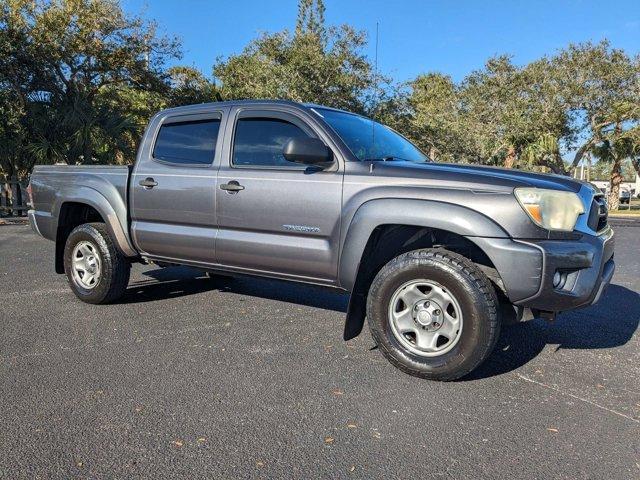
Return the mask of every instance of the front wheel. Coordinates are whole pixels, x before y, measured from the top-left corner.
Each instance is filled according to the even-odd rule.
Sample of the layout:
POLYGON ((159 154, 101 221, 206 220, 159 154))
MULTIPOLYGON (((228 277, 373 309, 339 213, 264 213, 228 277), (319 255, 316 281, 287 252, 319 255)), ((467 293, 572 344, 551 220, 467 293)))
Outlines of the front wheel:
POLYGON ((394 365, 403 371, 412 375, 433 380, 454 380, 467 374, 477 367, 491 352, 498 338, 500 326, 496 293, 487 277, 477 266, 461 255, 441 249, 422 249, 402 254, 385 265, 376 276, 371 285, 367 301, 367 317, 371 332, 384 356, 394 365))
POLYGON ((71 288, 77 297, 86 303, 97 304, 104 304, 114 301, 123 295, 128 284, 130 273, 130 263, 117 248, 112 240, 106 227, 103 223, 88 223, 76 227, 70 234, 66 241, 64 255, 64 268, 71 288))

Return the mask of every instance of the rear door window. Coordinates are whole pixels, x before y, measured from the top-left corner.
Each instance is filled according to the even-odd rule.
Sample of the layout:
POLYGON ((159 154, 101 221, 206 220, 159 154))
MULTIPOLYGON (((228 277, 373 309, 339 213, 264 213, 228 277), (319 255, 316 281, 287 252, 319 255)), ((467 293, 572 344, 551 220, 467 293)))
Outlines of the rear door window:
POLYGON ((153 152, 154 158, 165 162, 182 165, 209 165, 214 161, 216 143, 220 126, 220 118, 189 121, 169 122, 162 125, 157 137, 153 152))

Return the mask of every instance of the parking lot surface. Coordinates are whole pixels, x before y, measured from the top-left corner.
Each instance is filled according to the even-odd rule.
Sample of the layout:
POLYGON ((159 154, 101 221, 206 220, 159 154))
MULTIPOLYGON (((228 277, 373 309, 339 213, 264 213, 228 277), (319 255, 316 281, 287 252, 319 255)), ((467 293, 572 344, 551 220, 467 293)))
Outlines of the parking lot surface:
POLYGON ((198 270, 135 265, 126 298, 114 305, 94 306, 80 303, 67 287, 66 278, 53 273, 53 244, 33 234, 27 226, 0 225, 0 478, 471 478, 640 478, 640 223, 629 219, 615 222, 617 270, 612 284, 598 305, 560 316, 554 324, 539 320, 504 328, 495 352, 481 368, 460 382, 438 383, 410 377, 393 368, 376 349, 367 331, 347 344, 341 338, 348 296, 327 290, 265 279, 206 279, 198 270))

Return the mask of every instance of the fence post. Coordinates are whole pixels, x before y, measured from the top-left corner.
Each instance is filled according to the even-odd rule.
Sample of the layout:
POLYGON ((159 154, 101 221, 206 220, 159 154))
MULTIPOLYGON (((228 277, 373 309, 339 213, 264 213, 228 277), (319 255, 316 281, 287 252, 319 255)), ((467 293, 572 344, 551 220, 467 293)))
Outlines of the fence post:
POLYGON ((10 182, 11 188, 12 215, 13 216, 19 216, 20 212, 19 207, 21 206, 19 202, 19 188, 17 176, 13 175, 10 182))
POLYGON ((6 207, 8 207, 7 195, 7 191, 6 177, 2 177, 0 183, 0 215, 4 215, 6 210, 6 207))
POLYGON ((23 181, 19 181, 20 203, 23 208, 21 211, 21 215, 26 217, 29 206, 28 201, 29 203, 29 197, 27 191, 29 180, 23 181))
POLYGON ((3 192, 3 198, 4 208, 3 212, 5 216, 11 216, 12 212, 11 193, 12 193, 11 188, 10 177, 6 176, 3 182, 2 188, 3 192))

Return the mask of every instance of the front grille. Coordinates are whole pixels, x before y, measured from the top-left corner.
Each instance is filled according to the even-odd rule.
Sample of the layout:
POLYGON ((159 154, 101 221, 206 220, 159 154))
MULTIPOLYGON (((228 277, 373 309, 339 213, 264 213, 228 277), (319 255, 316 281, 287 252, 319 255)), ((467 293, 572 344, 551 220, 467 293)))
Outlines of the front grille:
POLYGON ((606 228, 608 221, 608 210, 605 199, 603 194, 598 194, 593 197, 588 219, 588 227, 595 231, 599 232, 606 228))

